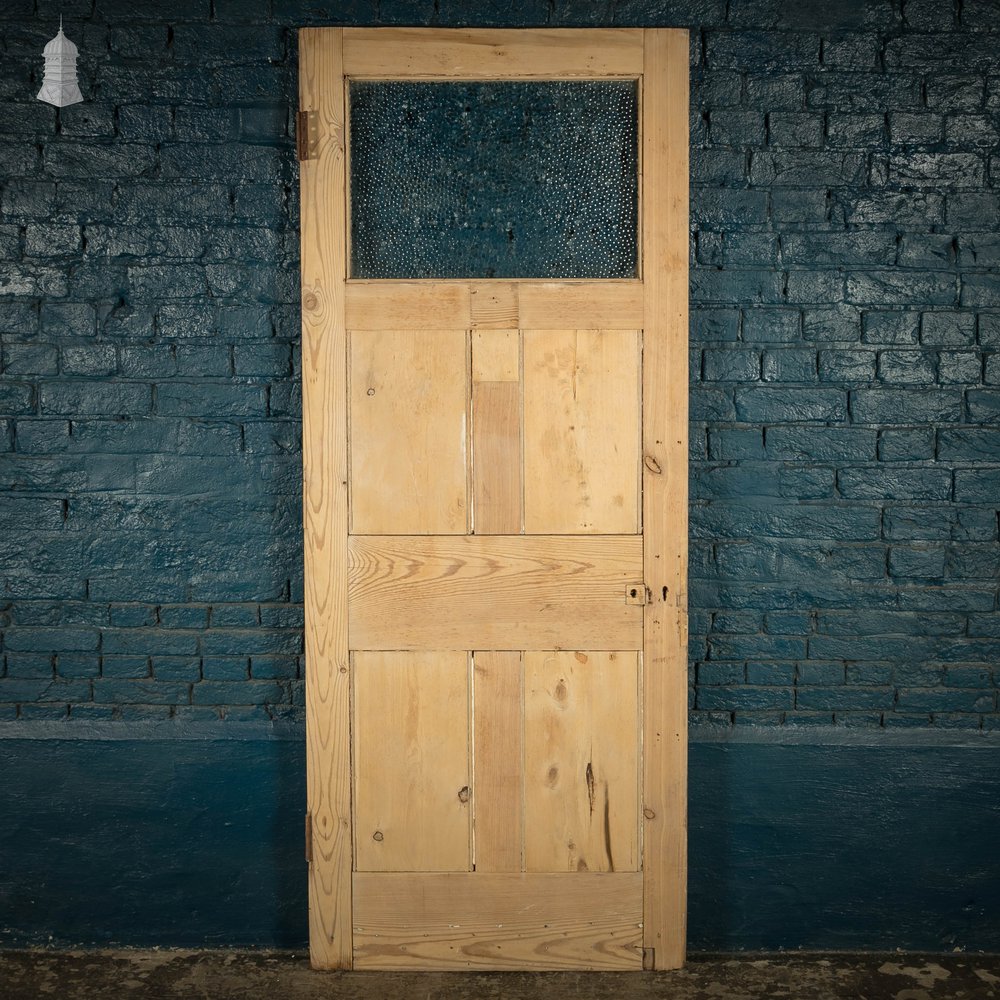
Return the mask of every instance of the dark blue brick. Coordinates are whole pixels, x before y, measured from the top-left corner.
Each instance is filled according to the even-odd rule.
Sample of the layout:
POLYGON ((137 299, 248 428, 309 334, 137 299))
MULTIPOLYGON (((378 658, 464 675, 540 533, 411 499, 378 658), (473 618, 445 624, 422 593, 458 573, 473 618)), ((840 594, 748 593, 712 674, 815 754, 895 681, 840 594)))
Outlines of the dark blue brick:
POLYGON ((745 667, 743 662, 711 662, 697 664, 697 675, 698 683, 704 685, 741 685, 745 679, 745 667))
POLYGON ((1000 550, 993 543, 984 545, 955 545, 948 548, 945 567, 945 576, 952 580, 978 579, 985 580, 1000 580, 1000 550))
POLYGON ((0 683, 0 703, 51 702, 65 703, 72 702, 89 701, 91 694, 91 682, 87 680, 1 678, 0 683))
POLYGON ((971 345, 975 342, 976 321, 973 313, 944 311, 922 313, 920 328, 920 340, 924 345, 946 347, 961 347, 971 345))
POLYGON ((709 118, 710 136, 713 145, 745 147, 763 146, 765 132, 765 117, 761 111, 734 110, 711 111, 709 118))
POLYGON ((796 349, 766 350, 763 356, 762 374, 765 382, 815 382, 817 378, 817 358, 815 350, 796 349))
POLYGON ((280 682, 269 680, 261 681, 203 681, 192 686, 193 704, 244 705, 284 704, 289 702, 289 689, 280 682))
POLYGON ((941 115, 927 112, 916 113, 908 112, 896 112, 889 115, 889 129, 891 141, 895 144, 910 144, 915 145, 936 144, 941 140, 943 131, 943 119, 941 115))
POLYGON ((298 676, 298 661, 297 657, 285 655, 256 655, 251 658, 251 677, 256 680, 276 680, 293 679, 298 676))
POLYGON ((910 429, 886 430, 879 436, 878 457, 880 461, 915 461, 932 460, 935 456, 935 433, 932 427, 910 429))
POLYGON ((139 679, 149 677, 151 673, 149 657, 141 655, 104 655, 101 659, 101 675, 105 678, 122 678, 139 679))
POLYGON ((934 352, 899 350, 878 352, 877 376, 880 382, 891 384, 925 384, 934 382, 936 375, 936 356, 934 352))
MULTIPOLYGON (((943 224, 945 220, 945 199, 943 195, 931 192, 899 193, 891 189, 870 194, 838 193, 838 201, 843 208, 845 220, 849 225, 889 225, 894 228, 907 227, 923 229, 931 225, 943 224)), ((955 199, 963 199, 963 194, 948 197, 949 221, 951 221, 951 209, 955 199)))
POLYGON ((245 656, 203 656, 202 661, 202 674, 204 679, 214 681, 236 681, 249 679, 249 659, 245 656))
POLYGON ((698 688, 696 699, 698 709, 717 710, 759 710, 792 708, 794 703, 794 694, 791 689, 776 687, 725 686, 713 687, 698 688))
POLYGON ((876 372, 876 354, 872 351, 850 350, 821 350, 818 355, 818 375, 820 380, 824 382, 854 383, 874 381, 876 372))
POLYGON ((782 259, 787 265, 812 267, 823 264, 847 266, 888 265, 895 263, 896 255, 896 239, 894 234, 878 230, 860 232, 830 233, 791 232, 782 236, 782 259))
POLYGON ((728 461, 749 459, 754 460, 761 460, 765 458, 763 436, 759 428, 752 429, 711 429, 709 436, 709 458, 718 461, 728 461))
POLYGON ((729 349, 725 350, 704 350, 703 355, 703 376, 708 381, 731 381, 740 382, 755 381, 760 378, 760 354, 756 351, 741 349, 729 349))
POLYGON ((842 662, 832 661, 811 660, 804 662, 800 662, 797 667, 797 682, 800 687, 804 685, 821 686, 842 685, 845 681, 845 667, 842 662))
POLYGON ((816 113, 772 111, 767 117, 768 145, 780 147, 819 148, 823 143, 823 116, 816 113))
POLYGON ((763 661, 748 661, 746 665, 746 675, 747 683, 751 685, 774 685, 784 687, 790 687, 794 684, 795 672, 795 663, 785 663, 768 660, 763 661))
POLYGON ((985 94, 984 79, 982 75, 973 75, 961 73, 932 74, 926 81, 926 97, 928 106, 936 110, 949 111, 975 111, 983 106, 985 94))
POLYGON ((771 188, 771 213, 774 221, 784 226, 799 225, 820 225, 826 222, 829 210, 827 194, 826 190, 790 188, 771 188))
POLYGON ((850 404, 852 421, 860 423, 887 424, 957 422, 961 419, 962 403, 961 395, 957 390, 943 389, 903 389, 876 388, 852 390, 850 404))
POLYGON ((995 698, 994 692, 960 688, 919 688, 900 688, 898 692, 898 707, 902 712, 994 712, 995 698))
POLYGON ((940 546, 927 546, 915 547, 893 546, 889 554, 889 573, 896 580, 917 579, 940 579, 944 576, 945 560, 945 549, 940 546))
POLYGON ((20 375, 52 375, 58 372, 58 351, 54 346, 42 343, 11 343, 4 346, 2 352, 2 371, 5 376, 20 375))
POLYGON ((813 421, 842 421, 847 419, 847 403, 846 394, 840 390, 827 388, 780 388, 770 387, 737 388, 735 397, 738 419, 756 422, 813 421))
POLYGON ((968 411, 970 420, 979 423, 994 423, 1000 420, 1000 389, 982 389, 980 390, 969 390, 967 394, 968 411))
POLYGON ((914 469, 860 468, 839 470, 837 478, 838 489, 843 497, 854 499, 888 499, 949 500, 951 492, 951 470, 931 468, 914 469))
POLYGON ((883 147, 886 142, 886 125, 885 116, 880 114, 840 114, 831 112, 827 116, 827 142, 832 148, 864 150, 883 147))
POLYGON ((181 682, 143 679, 119 678, 101 678, 93 682, 93 699, 96 703, 130 705, 165 705, 188 704, 190 700, 190 684, 181 682))
POLYGON ((939 353, 938 366, 938 379, 943 384, 958 384, 975 385, 985 381, 1000 381, 1000 368, 997 369, 998 378, 994 380, 990 378, 991 363, 989 358, 985 359, 985 375, 984 371, 984 358, 975 351, 943 351, 939 353))
POLYGON ((80 383, 60 382, 42 383, 40 390, 41 410, 43 414, 71 415, 78 414, 97 414, 109 416, 128 415, 142 415, 149 412, 151 401, 151 389, 149 385, 126 382, 96 382, 89 381, 80 383))
POLYGON ((835 687, 801 687, 796 690, 796 706, 801 709, 845 711, 871 709, 889 711, 894 707, 894 689, 874 686, 852 687, 845 686, 835 687))
POLYGON ((1000 466, 990 469, 973 469, 969 470, 959 469, 955 471, 955 501, 961 503, 978 503, 996 506, 1000 497, 1000 466))
POLYGON ((151 659, 151 667, 153 676, 159 681, 166 681, 197 682, 201 677, 200 659, 196 657, 171 656, 167 655, 154 655, 151 659))

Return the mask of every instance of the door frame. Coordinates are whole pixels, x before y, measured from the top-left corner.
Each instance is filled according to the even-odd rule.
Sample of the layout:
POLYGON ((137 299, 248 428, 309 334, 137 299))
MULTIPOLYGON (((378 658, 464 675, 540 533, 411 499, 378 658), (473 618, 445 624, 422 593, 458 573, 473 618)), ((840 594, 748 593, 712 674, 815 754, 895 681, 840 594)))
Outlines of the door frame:
MULTIPOLYGON (((347 313, 364 300, 366 286, 377 285, 379 295, 396 290, 406 299, 419 293, 419 282, 348 281, 347 79, 538 79, 637 78, 641 80, 640 279, 622 282, 560 281, 570 301, 577 292, 585 303, 597 284, 624 287, 641 311, 643 338, 642 411, 642 524, 646 601, 643 613, 642 768, 643 969, 679 969, 685 954, 687 845, 688 279, 688 31, 679 29, 485 29, 307 28, 299 32, 300 106, 296 132, 300 156, 305 650, 310 954, 314 968, 352 968, 351 684, 348 631, 347 313)), ((457 281, 457 310, 475 297, 475 287, 496 288, 501 299, 512 279, 464 281, 471 290, 465 299, 457 281)))

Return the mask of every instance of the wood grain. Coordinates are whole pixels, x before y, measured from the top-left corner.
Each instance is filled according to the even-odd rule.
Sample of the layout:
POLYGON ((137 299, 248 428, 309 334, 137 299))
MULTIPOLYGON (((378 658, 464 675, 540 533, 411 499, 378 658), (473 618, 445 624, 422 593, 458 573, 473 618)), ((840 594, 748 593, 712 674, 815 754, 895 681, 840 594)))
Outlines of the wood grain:
POLYGON ((473 382, 520 381, 520 338, 518 329, 498 329, 496 330, 475 330, 472 334, 472 370, 473 382))
POLYGON ((463 330, 386 330, 350 333, 351 519, 353 533, 464 533, 468 527, 466 452, 467 378, 466 335, 463 330))
POLYGON ((638 536, 353 536, 349 542, 350 633, 352 649, 639 649, 642 644, 642 607, 625 604, 626 584, 641 577, 642 539, 638 536))
POLYGON ((501 328, 515 326, 539 329, 592 328, 640 329, 643 325, 644 293, 640 281, 553 281, 526 279, 515 283, 496 281, 436 281, 350 280, 346 288, 346 325, 349 330, 476 328, 501 328), (517 298, 516 322, 510 322, 514 312, 511 306, 492 308, 489 299, 495 286, 515 289, 517 298), (475 318, 472 304, 474 295, 479 301, 475 318))
POLYGON ((687 372, 688 311, 688 33, 684 30, 646 30, 642 108, 643 206, 643 265, 645 296, 643 404, 643 519, 645 538, 645 578, 653 599, 645 606, 643 780, 644 947, 652 950, 652 967, 663 970, 681 967, 685 953, 687 846, 687 600, 688 385, 687 372))
POLYGON ((524 523, 526 533, 631 533, 639 531, 639 485, 640 361, 639 338, 637 331, 589 330, 527 330, 523 331, 524 400, 524 523))
POLYGON ((519 287, 517 283, 498 281, 472 283, 470 287, 470 326, 475 329, 492 329, 517 328, 519 324, 519 287))
POLYGON ((522 526, 521 396, 519 382, 475 382, 472 391, 473 448, 473 479, 474 531, 479 535, 520 533, 522 526))
POLYGON ((644 294, 642 284, 637 281, 582 281, 564 283, 542 282, 524 282, 519 285, 519 310, 521 327, 537 329, 638 329, 643 327, 644 294))
POLYGON ((520 653, 511 651, 476 651, 473 656, 474 752, 474 865, 477 872, 518 872, 522 871, 523 819, 522 805, 523 775, 522 666, 520 653))
POLYGON ((346 262, 345 235, 344 97, 341 29, 305 29, 300 34, 300 108, 317 113, 318 157, 301 164, 301 251, 303 394, 303 509, 304 513, 307 789, 312 836, 309 888, 310 957, 314 968, 351 968, 351 899, 350 684, 347 629, 347 576, 346 543, 348 518, 345 335, 343 315, 346 262))
POLYGON ((350 281, 346 289, 346 325, 349 331, 364 330, 435 329, 468 329, 471 325, 470 293, 468 284, 442 282, 350 281))
POLYGON ((531 872, 587 872, 636 871, 639 865, 639 725, 638 654, 634 652, 529 652, 524 653, 525 870, 531 872))
POLYGON ((354 743, 356 869, 372 871, 468 871, 471 866, 471 817, 468 655, 463 652, 354 652, 355 712, 354 743))
POLYGON ((641 962, 642 881, 639 873, 511 874, 474 873, 468 874, 405 874, 359 873, 355 874, 355 964, 358 969, 492 970, 640 970, 641 962))
POLYGON ((638 76, 642 70, 642 30, 589 30, 584 45, 582 34, 571 29, 535 29, 529 32, 512 29, 457 29, 403 28, 359 29, 345 29, 344 56, 346 72, 351 76, 385 78, 434 78, 485 79, 638 76))

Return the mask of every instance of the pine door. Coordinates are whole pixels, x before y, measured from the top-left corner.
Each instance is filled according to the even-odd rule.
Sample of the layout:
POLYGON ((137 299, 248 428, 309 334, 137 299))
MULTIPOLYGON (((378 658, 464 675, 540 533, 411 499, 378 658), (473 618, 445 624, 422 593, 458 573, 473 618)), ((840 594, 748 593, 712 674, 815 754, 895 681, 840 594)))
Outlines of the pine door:
POLYGON ((315 967, 393 969, 647 969, 679 967, 684 955, 686 843, 687 34, 671 30, 465 30, 303 29, 300 39, 306 655, 311 954, 315 967))

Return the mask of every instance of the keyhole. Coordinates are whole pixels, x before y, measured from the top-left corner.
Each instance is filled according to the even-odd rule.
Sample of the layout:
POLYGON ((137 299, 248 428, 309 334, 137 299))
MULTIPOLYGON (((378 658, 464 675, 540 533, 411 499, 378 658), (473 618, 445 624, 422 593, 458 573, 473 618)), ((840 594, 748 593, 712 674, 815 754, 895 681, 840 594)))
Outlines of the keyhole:
POLYGON ((635 597, 637 596, 637 590, 633 587, 630 591, 630 596, 634 598, 635 597))

